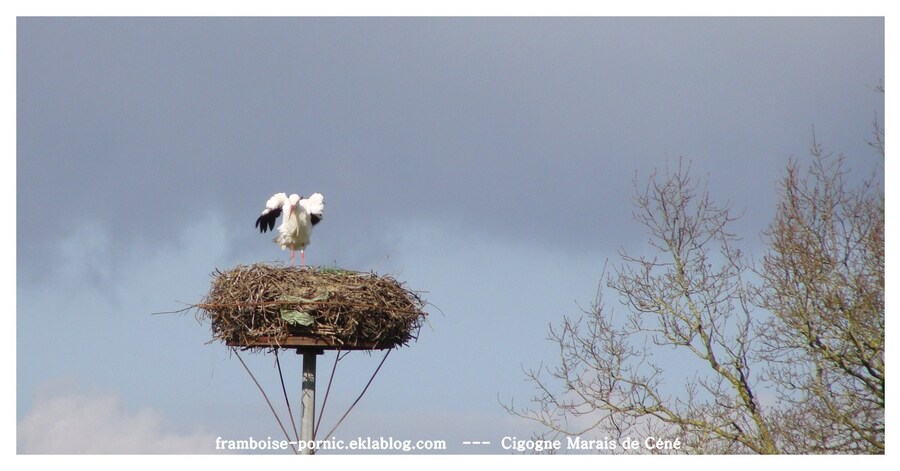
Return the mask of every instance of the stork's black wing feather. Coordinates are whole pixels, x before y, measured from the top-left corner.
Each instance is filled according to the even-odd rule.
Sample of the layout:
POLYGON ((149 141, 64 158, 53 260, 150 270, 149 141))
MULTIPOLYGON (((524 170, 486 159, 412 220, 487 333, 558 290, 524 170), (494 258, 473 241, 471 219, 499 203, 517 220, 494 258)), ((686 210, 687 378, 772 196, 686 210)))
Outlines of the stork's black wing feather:
POLYGON ((312 225, 316 225, 318 223, 322 220, 322 216, 314 214, 310 214, 310 218, 311 222, 312 225))
POLYGON ((281 214, 283 209, 277 208, 261 215, 256 221, 255 226, 259 228, 261 233, 265 233, 269 230, 273 230, 277 219, 281 214))

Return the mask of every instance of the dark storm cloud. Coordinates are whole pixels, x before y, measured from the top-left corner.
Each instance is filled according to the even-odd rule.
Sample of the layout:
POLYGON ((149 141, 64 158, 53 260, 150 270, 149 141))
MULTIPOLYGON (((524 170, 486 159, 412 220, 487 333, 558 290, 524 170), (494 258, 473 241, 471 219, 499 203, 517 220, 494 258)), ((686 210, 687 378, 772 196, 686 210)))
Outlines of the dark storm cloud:
POLYGON ((695 159, 697 173, 710 173, 724 197, 755 207, 771 204, 770 190, 787 156, 803 154, 812 124, 827 139, 862 148, 873 112, 882 109, 882 97, 865 88, 883 78, 883 19, 751 19, 443 18, 147 19, 23 18, 17 21, 18 228, 19 254, 37 258, 47 246, 85 220, 113 230, 113 253, 136 243, 152 244, 168 239, 207 207, 222 211, 228 231, 252 237, 252 222, 266 198, 276 191, 326 193, 329 230, 341 236, 342 244, 365 250, 372 237, 395 223, 412 220, 440 220, 505 237, 576 248, 600 243, 616 248, 629 238, 631 181, 681 155, 695 159))

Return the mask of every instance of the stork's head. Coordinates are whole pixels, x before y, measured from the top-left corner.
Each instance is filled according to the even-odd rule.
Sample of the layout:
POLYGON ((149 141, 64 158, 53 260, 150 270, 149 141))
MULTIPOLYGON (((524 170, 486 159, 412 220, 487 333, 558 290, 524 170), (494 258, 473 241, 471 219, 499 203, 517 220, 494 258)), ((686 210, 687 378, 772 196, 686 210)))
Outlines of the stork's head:
POLYGON ((288 199, 290 203, 287 205, 286 212, 288 217, 291 215, 301 198, 298 194, 291 194, 288 199))

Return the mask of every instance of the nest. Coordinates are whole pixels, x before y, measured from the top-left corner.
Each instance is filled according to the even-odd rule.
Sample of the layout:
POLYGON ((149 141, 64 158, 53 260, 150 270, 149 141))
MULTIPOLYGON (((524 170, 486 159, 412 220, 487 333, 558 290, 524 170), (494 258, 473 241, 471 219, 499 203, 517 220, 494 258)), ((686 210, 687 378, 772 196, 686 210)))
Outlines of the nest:
POLYGON ((202 303, 196 306, 201 318, 211 318, 213 337, 233 346, 254 347, 280 347, 287 340, 299 336, 316 341, 331 348, 391 348, 405 345, 416 337, 428 313, 423 312, 424 303, 417 293, 406 289, 393 277, 330 268, 288 267, 255 264, 248 266, 240 265, 228 271, 215 271, 210 291, 202 303))

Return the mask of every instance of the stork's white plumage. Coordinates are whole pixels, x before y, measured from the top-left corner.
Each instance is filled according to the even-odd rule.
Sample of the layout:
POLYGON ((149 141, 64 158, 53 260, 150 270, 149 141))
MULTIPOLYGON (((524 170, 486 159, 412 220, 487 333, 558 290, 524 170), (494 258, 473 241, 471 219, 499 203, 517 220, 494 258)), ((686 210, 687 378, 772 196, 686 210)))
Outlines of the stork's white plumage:
POLYGON ((266 203, 266 207, 256 221, 256 225, 262 234, 274 228, 276 219, 282 214, 282 224, 278 227, 278 235, 272 240, 284 249, 291 249, 291 261, 293 265, 295 258, 295 250, 300 250, 302 263, 305 266, 305 258, 304 249, 309 245, 312 227, 323 219, 324 199, 323 194, 315 193, 305 199, 297 194, 276 193, 266 203))

